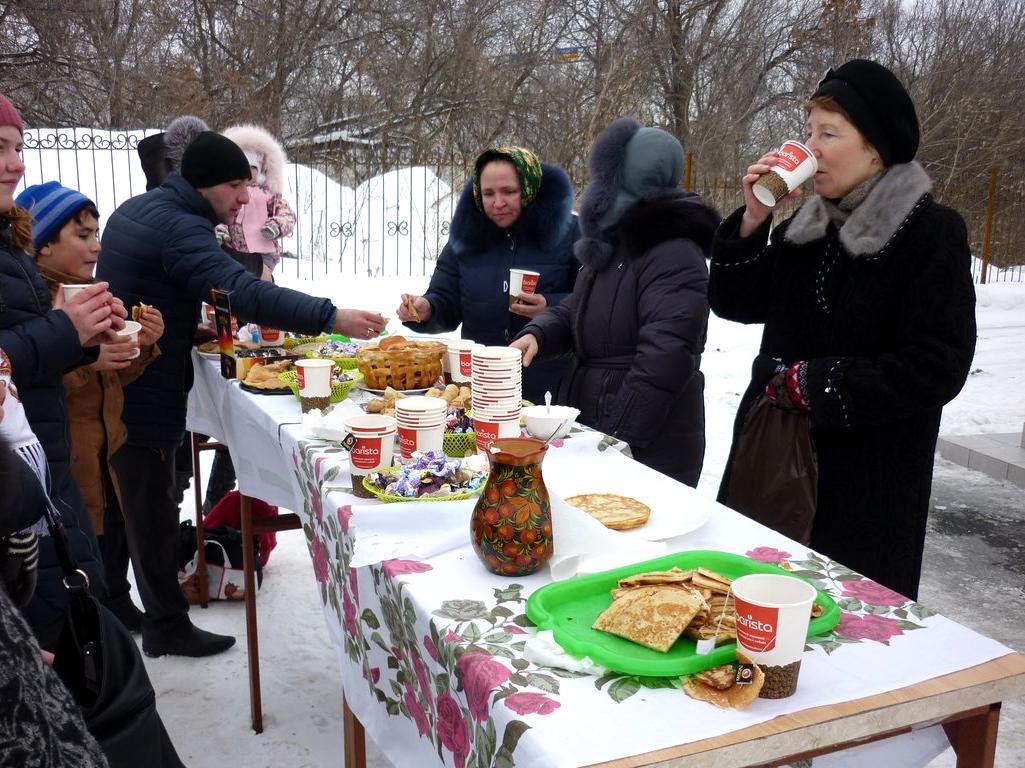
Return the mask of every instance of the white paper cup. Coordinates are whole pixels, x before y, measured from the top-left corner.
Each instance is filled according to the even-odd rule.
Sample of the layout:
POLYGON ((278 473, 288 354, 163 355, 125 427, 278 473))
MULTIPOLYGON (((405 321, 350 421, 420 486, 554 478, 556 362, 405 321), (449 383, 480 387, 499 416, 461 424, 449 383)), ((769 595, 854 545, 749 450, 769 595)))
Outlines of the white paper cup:
POLYGON ((540 277, 540 273, 535 271, 514 268, 510 269, 509 286, 509 305, 514 304, 520 294, 534 294, 540 277))
POLYGON ((343 422, 345 429, 355 438, 356 443, 350 450, 351 473, 354 477, 353 482, 357 482, 355 478, 364 476, 370 472, 384 469, 392 465, 397 424, 394 418, 380 414, 368 414, 348 417, 343 422))
POLYGON ((784 143, 778 151, 777 164, 768 172, 760 177, 753 185, 752 193, 764 205, 774 207, 779 201, 814 175, 817 170, 817 161, 812 151, 801 142, 791 140, 784 143))
POLYGON ((65 302, 72 298, 75 294, 84 289, 90 287, 90 284, 62 284, 62 288, 63 298, 65 302))
POLYGON ((487 420, 479 418, 475 415, 473 420, 477 450, 481 452, 487 451, 493 441, 502 438, 514 438, 520 436, 519 420, 518 415, 515 419, 503 420, 487 420))
POLYGON ((136 345, 136 348, 130 359, 136 359, 141 353, 138 344, 138 334, 142 327, 138 321, 126 320, 124 327, 116 332, 119 337, 128 338, 136 345))
POLYGON ((279 329, 268 327, 263 325, 259 326, 260 340, 261 347, 282 347, 285 337, 285 332, 279 329))
POLYGON ((314 409, 322 409, 327 407, 331 393, 332 385, 332 375, 334 364, 333 360, 318 358, 296 360, 295 365, 297 373, 301 406, 304 413, 314 409))
POLYGON ((443 451, 444 423, 429 428, 420 428, 405 426, 399 421, 398 432, 398 440, 401 454, 403 458, 410 459, 415 451, 443 451))
POLYGON ((749 574, 733 581, 732 588, 736 609, 737 641, 739 648, 764 670, 766 680, 761 697, 766 698, 782 698, 793 694, 795 690, 809 625, 811 608, 817 593, 811 584, 796 577, 777 574, 749 574))
POLYGON ((514 362, 520 364, 522 357, 522 352, 518 348, 502 346, 478 346, 473 351, 473 359, 475 363, 479 361, 483 365, 487 365, 500 362, 510 364, 514 362))
POLYGON ((470 340, 454 340, 449 342, 445 358, 446 371, 449 375, 450 383, 464 384, 472 381, 472 351, 476 344, 470 340))

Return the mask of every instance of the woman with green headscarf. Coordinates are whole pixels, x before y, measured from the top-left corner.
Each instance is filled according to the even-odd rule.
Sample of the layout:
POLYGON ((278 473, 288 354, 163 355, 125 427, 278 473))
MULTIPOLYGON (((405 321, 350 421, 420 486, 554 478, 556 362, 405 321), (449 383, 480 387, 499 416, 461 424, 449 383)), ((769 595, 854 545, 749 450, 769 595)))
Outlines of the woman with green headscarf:
MULTIPOLYGON (((462 325, 461 336, 485 345, 506 345, 532 317, 559 303, 572 291, 579 265, 573 256, 573 244, 578 234, 573 208, 573 190, 567 174, 557 166, 540 162, 533 152, 522 147, 504 146, 489 148, 476 159, 472 178, 466 183, 452 218, 449 241, 440 255, 428 289, 423 296, 404 295, 397 311, 399 319, 414 331, 432 333, 451 331, 462 325), (521 294, 510 304, 509 289, 510 269, 537 271, 540 275, 534 294, 521 294)), ((545 390, 556 390, 566 361, 563 356, 524 372, 524 397, 534 401, 542 400, 545 390)))

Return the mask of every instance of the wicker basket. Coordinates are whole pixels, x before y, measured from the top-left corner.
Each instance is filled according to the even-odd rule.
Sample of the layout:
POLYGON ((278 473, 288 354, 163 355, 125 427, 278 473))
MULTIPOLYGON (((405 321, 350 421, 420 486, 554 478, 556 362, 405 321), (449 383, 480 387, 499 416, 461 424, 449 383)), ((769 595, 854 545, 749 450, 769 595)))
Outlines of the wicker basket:
POLYGON ((369 346, 359 349, 356 355, 357 366, 363 375, 366 387, 381 390, 391 387, 397 390, 407 390, 431 387, 442 373, 442 361, 446 348, 443 343, 430 341, 411 341, 400 347, 382 349, 377 346, 369 346))

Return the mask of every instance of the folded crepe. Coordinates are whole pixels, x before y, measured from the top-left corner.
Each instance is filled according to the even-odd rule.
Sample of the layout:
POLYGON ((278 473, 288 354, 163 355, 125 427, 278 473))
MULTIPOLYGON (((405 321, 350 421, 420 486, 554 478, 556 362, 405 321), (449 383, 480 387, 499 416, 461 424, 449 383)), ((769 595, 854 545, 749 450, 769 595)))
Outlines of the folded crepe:
MULTIPOLYGON (((707 702, 724 709, 744 709, 757 699, 764 684, 765 676, 760 667, 753 665, 753 678, 750 684, 740 685, 733 683, 727 687, 723 687, 728 680, 729 675, 735 675, 734 665, 726 665, 722 668, 718 668, 684 678, 683 691, 693 698, 707 702)), ((745 664, 752 664, 751 660, 738 651, 738 660, 745 664)))
POLYGON ((631 589, 614 600, 610 606, 598 616, 592 627, 626 639, 660 652, 667 652, 680 636, 691 621, 706 605, 702 597, 693 590, 660 586, 650 586, 631 589))
POLYGON ((292 360, 283 360, 276 362, 257 365, 253 366, 245 378, 245 384, 253 388, 272 390, 289 388, 287 384, 279 379, 278 375, 292 368, 292 360))

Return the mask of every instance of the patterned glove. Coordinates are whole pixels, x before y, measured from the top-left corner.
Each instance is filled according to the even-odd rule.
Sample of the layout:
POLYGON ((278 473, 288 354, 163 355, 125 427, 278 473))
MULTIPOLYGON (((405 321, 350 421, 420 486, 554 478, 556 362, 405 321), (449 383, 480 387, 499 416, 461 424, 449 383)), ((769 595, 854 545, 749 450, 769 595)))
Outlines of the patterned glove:
POLYGON ((269 240, 276 240, 280 235, 280 229, 276 222, 268 220, 260 230, 262 235, 269 240))
POLYGON ((805 394, 807 385, 806 373, 807 365, 803 360, 791 365, 784 370, 774 375, 767 384, 765 392, 767 397, 773 404, 782 409, 806 413, 810 411, 810 406, 805 394))
POLYGON ((218 243, 218 245, 223 246, 230 240, 230 233, 227 226, 223 224, 217 224, 214 229, 214 233, 218 243))

